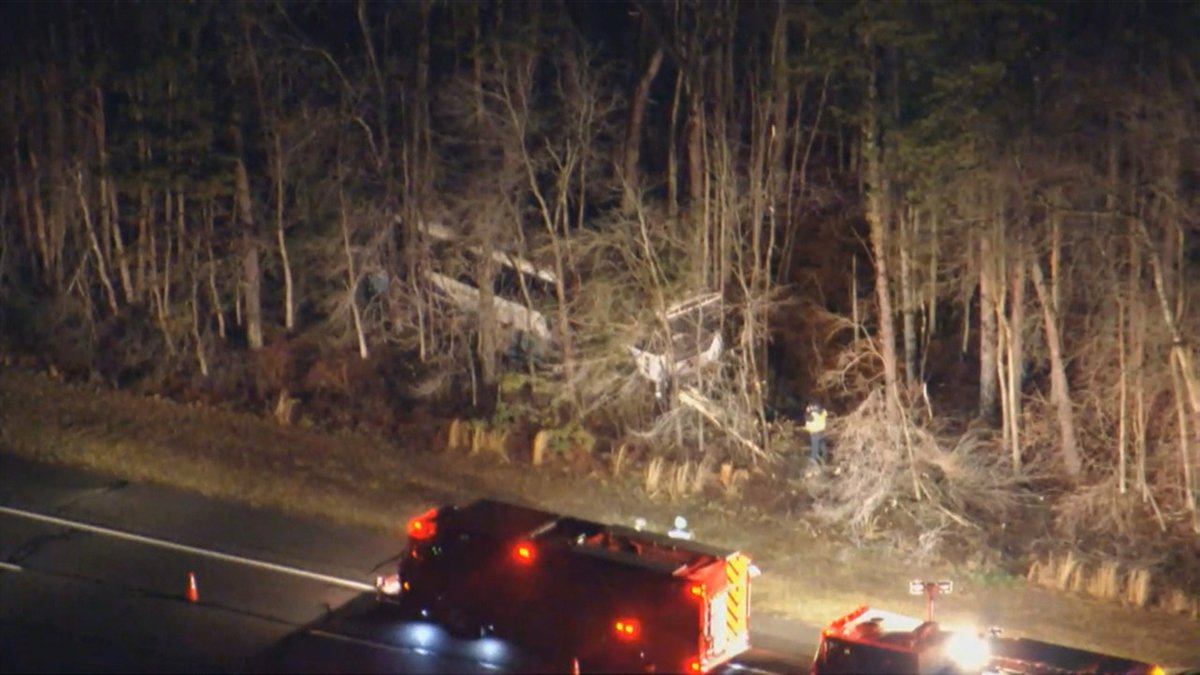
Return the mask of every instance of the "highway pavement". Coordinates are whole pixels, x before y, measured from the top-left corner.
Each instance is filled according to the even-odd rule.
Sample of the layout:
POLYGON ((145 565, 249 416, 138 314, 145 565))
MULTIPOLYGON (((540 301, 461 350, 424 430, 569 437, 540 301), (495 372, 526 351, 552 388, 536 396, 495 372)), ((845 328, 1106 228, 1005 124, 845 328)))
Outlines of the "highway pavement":
MULTIPOLYGON (((394 536, 256 508, 149 485, 134 484, 76 470, 29 462, 0 453, 0 673, 33 672, 181 672, 425 673, 566 672, 570 664, 545 664, 517 646, 493 639, 459 641, 433 625, 408 620, 375 601, 370 585, 377 572, 390 568, 402 544, 394 536), (196 579, 197 601, 187 598, 189 573, 196 579)), ((725 669, 729 672, 803 672, 813 649, 816 628, 755 616, 752 637, 757 649, 725 669)))

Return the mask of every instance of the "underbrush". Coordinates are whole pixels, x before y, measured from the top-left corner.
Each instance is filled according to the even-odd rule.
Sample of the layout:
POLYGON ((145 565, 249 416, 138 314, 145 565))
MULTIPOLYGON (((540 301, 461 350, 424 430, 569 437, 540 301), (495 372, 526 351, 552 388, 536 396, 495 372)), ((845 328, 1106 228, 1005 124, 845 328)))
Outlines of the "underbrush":
POLYGON ((971 430, 956 437, 945 436, 905 419, 898 424, 889 424, 881 390, 874 391, 849 415, 833 420, 829 430, 836 473, 813 484, 813 515, 827 526, 841 527, 855 543, 878 539, 886 529, 897 547, 922 560, 938 558, 953 538, 981 544, 988 529, 1005 524, 1021 498, 1022 489, 996 443, 985 431, 971 430))

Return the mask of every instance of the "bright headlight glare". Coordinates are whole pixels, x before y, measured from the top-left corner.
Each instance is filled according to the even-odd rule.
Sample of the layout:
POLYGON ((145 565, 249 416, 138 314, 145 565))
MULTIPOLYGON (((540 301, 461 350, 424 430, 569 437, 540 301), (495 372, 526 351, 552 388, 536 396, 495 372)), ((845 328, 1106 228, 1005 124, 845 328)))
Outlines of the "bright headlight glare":
POLYGON ((991 657, 990 649, 988 643, 980 637, 967 633, 961 633, 955 632, 948 640, 945 647, 947 656, 962 669, 969 671, 979 671, 987 665, 991 657))
POLYGON ((503 661, 509 656, 508 647, 504 642, 494 637, 485 637, 476 641, 473 646, 473 652, 476 658, 481 661, 487 663, 495 663, 503 661))
POLYGON ((429 623, 416 621, 407 623, 401 628, 401 638, 409 647, 422 648, 427 648, 436 646, 443 639, 439 628, 429 623))

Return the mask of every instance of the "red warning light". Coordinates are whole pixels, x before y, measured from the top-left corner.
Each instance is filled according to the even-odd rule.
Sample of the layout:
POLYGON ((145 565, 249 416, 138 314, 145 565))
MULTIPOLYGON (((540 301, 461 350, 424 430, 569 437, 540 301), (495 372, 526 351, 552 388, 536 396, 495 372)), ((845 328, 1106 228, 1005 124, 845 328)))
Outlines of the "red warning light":
POLYGON ((701 664, 699 660, 694 658, 689 660, 685 672, 692 673, 697 673, 701 672, 701 664))
POLYGON ((703 598, 705 595, 705 589, 704 585, 699 583, 694 583, 689 588, 689 592, 691 596, 698 598, 703 598))
POLYGON ((519 562, 526 564, 532 563, 536 556, 536 551, 532 544, 526 543, 522 543, 515 546, 513 550, 513 557, 519 562))
POLYGON ((615 622, 614 629, 618 637, 623 640, 635 640, 640 638, 640 622, 636 619, 622 619, 615 622))
POLYGON ((407 530, 409 538, 420 540, 427 540, 433 538, 437 533, 436 519, 438 510, 434 508, 419 516, 409 521, 407 530))

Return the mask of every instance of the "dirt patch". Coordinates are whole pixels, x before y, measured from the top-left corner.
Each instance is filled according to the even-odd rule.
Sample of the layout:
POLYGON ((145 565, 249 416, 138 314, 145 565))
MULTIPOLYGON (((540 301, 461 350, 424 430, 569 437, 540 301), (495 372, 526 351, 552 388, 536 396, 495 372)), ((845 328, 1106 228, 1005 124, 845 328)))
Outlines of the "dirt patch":
MULTIPOLYGON (((646 496, 644 477, 633 462, 616 474, 606 465, 557 462, 533 471, 526 462, 505 462, 492 454, 443 453, 447 423, 429 416, 404 423, 389 439, 363 433, 327 433, 311 428, 287 427, 247 414, 64 383, 39 375, 11 370, 0 372, 0 448, 25 457, 79 466, 128 479, 170 485, 210 495, 387 531, 430 504, 488 496, 520 501, 607 521, 630 523, 637 515, 664 529, 676 513, 685 513, 700 539, 750 551, 765 572, 755 589, 756 610, 820 625, 864 602, 912 614, 923 612, 921 601, 906 594, 909 578, 953 578, 957 591, 939 604, 944 621, 1002 625, 1009 634, 1026 635, 1175 666, 1200 666, 1200 622, 1163 613, 1118 606, 1034 588, 1021 579, 969 565, 958 568, 910 563, 896 559, 887 547, 866 541, 856 547, 801 520, 748 504, 742 491, 714 489, 695 497, 646 496)), ((798 495, 777 494, 777 503, 796 506, 798 495)))

